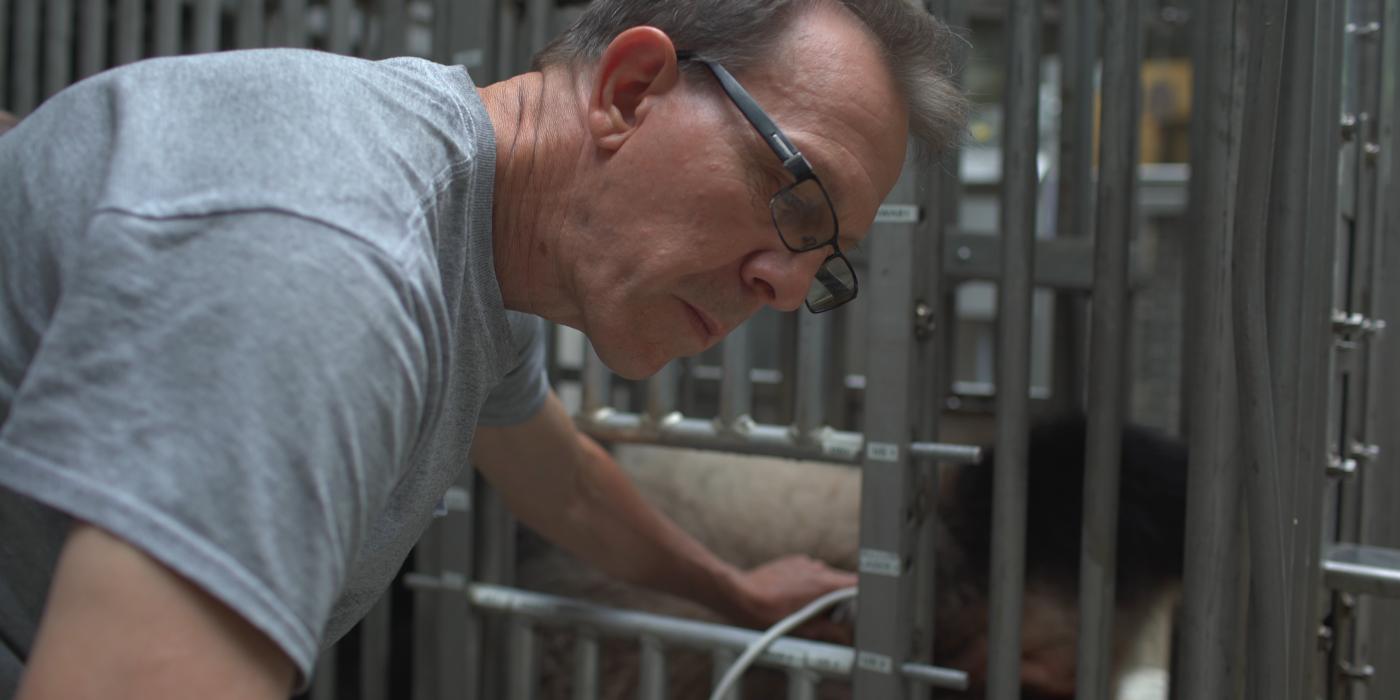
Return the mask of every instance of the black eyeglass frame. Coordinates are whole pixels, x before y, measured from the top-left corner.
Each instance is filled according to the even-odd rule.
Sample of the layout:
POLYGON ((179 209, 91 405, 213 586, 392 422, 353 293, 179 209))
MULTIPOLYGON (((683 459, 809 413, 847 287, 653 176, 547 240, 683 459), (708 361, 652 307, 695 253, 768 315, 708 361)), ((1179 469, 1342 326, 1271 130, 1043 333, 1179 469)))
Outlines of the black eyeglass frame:
MULTIPOLYGON (((717 62, 702 57, 691 51, 677 51, 677 60, 698 62, 706 66, 718 81, 722 89, 781 162, 783 167, 794 179, 792 183, 782 188, 770 198, 770 215, 781 242, 791 252, 802 253, 830 246, 833 252, 825 258, 818 272, 818 280, 823 273, 837 277, 826 269, 836 259, 845 265, 851 279, 850 294, 831 305, 815 309, 809 300, 804 301, 810 313, 821 313, 838 308, 856 298, 858 291, 858 281, 854 267, 839 248, 839 221, 829 194, 809 162, 730 72, 717 62), (831 217, 832 235, 829 239, 806 246, 794 246, 789 243, 777 221, 774 203, 779 197, 809 180, 816 184, 822 194, 831 217)), ((826 283, 822 283, 823 288, 832 291, 826 283)))

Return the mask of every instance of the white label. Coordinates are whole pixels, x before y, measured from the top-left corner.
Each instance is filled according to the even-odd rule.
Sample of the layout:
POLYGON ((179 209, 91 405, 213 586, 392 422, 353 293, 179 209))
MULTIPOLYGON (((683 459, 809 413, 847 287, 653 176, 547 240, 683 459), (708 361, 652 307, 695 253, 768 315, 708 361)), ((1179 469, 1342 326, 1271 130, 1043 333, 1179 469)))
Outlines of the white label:
POLYGON ((869 549, 861 549, 859 555, 859 572, 864 573, 896 577, 900 576, 902 572, 902 565, 900 557, 895 553, 881 550, 869 549))
POLYGON ((894 443, 876 442, 868 442, 866 448, 866 454, 868 459, 877 461, 894 462, 898 461, 899 457, 899 449, 898 445, 894 443))
POLYGON ((892 672, 893 668, 893 664, 892 659, 888 656, 872 652, 863 651, 858 654, 857 664, 860 668, 871 671, 888 674, 892 672))
POLYGON ((898 204, 883 204, 878 208, 875 223, 902 223, 906 224, 917 223, 920 217, 919 207, 914 205, 898 204))

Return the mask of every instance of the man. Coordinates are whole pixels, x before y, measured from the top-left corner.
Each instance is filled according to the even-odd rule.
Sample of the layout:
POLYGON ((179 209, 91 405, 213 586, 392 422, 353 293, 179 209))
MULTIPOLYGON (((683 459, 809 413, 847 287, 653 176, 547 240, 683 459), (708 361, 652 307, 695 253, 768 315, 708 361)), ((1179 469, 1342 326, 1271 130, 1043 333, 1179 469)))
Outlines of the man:
POLYGON ((839 251, 860 240, 899 173, 910 128, 934 149, 948 142, 961 114, 938 50, 947 38, 933 21, 901 0, 850 2, 600 1, 541 58, 541 70, 478 90, 463 71, 405 58, 377 63, 305 52, 267 51, 151 61, 110 72, 57 95, 0 140, 0 207, 8 224, 0 241, 0 616, 0 691, 18 685, 19 698, 141 697, 275 698, 306 682, 319 645, 336 640, 382 593, 469 455, 522 521, 613 575, 698 601, 743 622, 766 624, 852 577, 796 556, 742 572, 721 561, 646 505, 603 450, 579 434, 544 382, 536 315, 584 330, 609 366, 627 377, 644 377, 674 357, 707 348, 762 306, 826 309, 850 299, 856 284, 839 251), (786 136, 759 138, 751 123, 772 118, 786 136))

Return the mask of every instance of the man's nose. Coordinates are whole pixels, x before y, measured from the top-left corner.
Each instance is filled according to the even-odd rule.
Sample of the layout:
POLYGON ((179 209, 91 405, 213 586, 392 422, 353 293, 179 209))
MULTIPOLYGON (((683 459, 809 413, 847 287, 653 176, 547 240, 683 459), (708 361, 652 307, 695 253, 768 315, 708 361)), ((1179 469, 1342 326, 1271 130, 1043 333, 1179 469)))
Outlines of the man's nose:
POLYGON ((794 253, 785 249, 766 251, 751 259, 746 266, 744 273, 745 281, 764 303, 781 311, 792 311, 798 309, 804 301, 817 271, 827 256, 829 250, 823 248, 802 253, 794 253))

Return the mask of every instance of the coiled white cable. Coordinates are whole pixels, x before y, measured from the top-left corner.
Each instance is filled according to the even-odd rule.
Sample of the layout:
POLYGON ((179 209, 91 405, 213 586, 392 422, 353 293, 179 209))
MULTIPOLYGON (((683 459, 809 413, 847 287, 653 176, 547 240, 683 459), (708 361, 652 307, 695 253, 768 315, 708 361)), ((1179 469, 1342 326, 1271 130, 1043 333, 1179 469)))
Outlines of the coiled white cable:
POLYGON ((710 696, 710 700, 722 700, 743 673, 764 650, 780 637, 807 621, 829 606, 856 597, 858 590, 855 586, 831 592, 813 601, 803 608, 776 623, 751 643, 729 668, 710 696))

